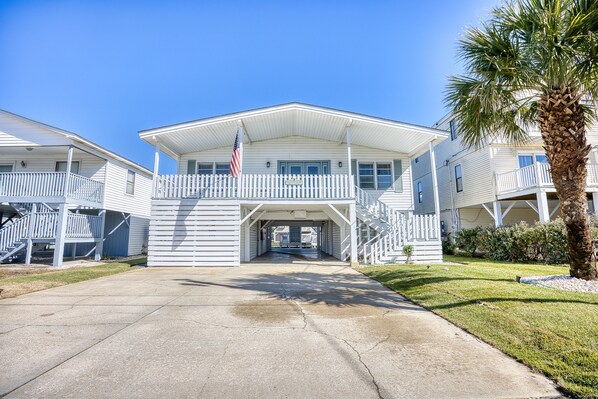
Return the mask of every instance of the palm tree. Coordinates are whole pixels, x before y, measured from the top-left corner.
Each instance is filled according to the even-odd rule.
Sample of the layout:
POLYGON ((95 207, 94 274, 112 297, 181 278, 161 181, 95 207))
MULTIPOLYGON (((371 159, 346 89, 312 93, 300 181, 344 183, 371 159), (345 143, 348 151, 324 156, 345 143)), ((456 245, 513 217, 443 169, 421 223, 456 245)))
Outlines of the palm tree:
POLYGON ((451 77, 447 89, 446 102, 453 110, 463 142, 470 148, 497 139, 513 143, 526 142, 530 126, 539 126, 554 183, 561 206, 566 228, 571 275, 582 279, 598 279, 598 272, 587 212, 586 183, 586 165, 591 148, 586 139, 586 129, 595 118, 596 102, 598 95, 598 0, 507 0, 504 5, 493 10, 490 19, 479 28, 469 28, 459 44, 459 54, 465 66, 465 74, 451 77))

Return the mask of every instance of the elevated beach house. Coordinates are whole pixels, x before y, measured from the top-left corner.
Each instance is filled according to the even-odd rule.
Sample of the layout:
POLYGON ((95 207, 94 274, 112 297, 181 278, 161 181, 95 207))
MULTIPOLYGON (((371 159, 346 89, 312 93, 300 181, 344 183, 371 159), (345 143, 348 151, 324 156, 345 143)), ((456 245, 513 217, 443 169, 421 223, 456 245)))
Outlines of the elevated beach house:
MULTIPOLYGON (((450 113, 432 127, 447 131, 450 138, 434 147, 434 162, 440 193, 440 212, 442 231, 447 233, 477 226, 493 226, 510 225, 523 221, 532 224, 538 222, 546 222, 560 215, 559 203, 550 172, 539 131, 529 131, 530 141, 521 145, 515 145, 496 139, 478 148, 467 148, 462 144, 458 125, 450 113)), ((413 176, 413 184, 415 195, 415 213, 423 215, 436 213, 433 195, 433 169, 430 153, 426 152, 412 160, 413 176)), ((598 208, 598 126, 594 125, 587 131, 588 141, 593 147, 589 157, 586 189, 590 212, 595 212, 598 208)))
POLYGON ((152 173, 145 168, 73 133, 37 122, 5 111, 0 111, 0 261, 5 262, 21 259, 30 264, 32 254, 43 249, 53 249, 53 265, 61 265, 65 253, 69 256, 94 256, 99 260, 102 255, 115 256, 125 256, 143 253, 147 244, 150 210, 152 173))
POLYGON ((279 226, 312 227, 317 237, 314 241, 318 249, 343 261, 370 263, 401 262, 407 260, 402 248, 412 244, 414 251, 411 259, 416 262, 441 262, 441 251, 438 214, 415 216, 410 161, 446 138, 444 131, 343 111, 298 103, 291 103, 140 131, 140 137, 156 148, 148 256, 149 266, 192 266, 239 265, 271 250, 273 233, 279 226), (178 174, 164 175, 158 174, 160 152, 177 160, 178 174), (236 139, 238 143, 240 173, 231 175, 231 159, 236 139))

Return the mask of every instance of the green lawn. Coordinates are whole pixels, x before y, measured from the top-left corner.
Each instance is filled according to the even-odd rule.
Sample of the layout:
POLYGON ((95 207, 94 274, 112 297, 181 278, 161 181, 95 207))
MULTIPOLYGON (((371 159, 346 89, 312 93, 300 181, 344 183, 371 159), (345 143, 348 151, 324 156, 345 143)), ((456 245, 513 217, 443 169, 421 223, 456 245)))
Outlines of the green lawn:
POLYGON ((379 281, 417 303, 433 311, 513 357, 554 379, 568 395, 581 398, 598 398, 598 294, 575 293, 517 283, 513 280, 516 275, 524 276, 562 274, 568 274, 567 267, 532 264, 519 264, 489 261, 478 259, 446 256, 444 260, 463 263, 458 265, 404 265, 368 267, 359 270, 379 281))
POLYGON ((1 298, 8 298, 36 291, 65 285, 133 270, 135 265, 141 264, 146 262, 146 258, 142 258, 118 263, 111 263, 88 267, 76 267, 60 270, 43 269, 42 271, 27 275, 11 276, 0 278, 0 282, 1 298))

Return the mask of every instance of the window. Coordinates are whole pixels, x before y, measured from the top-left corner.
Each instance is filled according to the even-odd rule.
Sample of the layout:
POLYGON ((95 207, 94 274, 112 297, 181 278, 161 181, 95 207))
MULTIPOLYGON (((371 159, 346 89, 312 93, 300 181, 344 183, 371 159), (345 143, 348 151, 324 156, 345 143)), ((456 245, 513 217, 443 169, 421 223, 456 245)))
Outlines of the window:
MULTIPOLYGON (((66 172, 67 170, 67 161, 57 161, 55 167, 55 171, 58 172, 66 172)), ((79 174, 79 161, 72 161, 71 164, 71 173, 78 174, 79 174)))
POLYGON ((128 170, 127 176, 126 189, 126 193, 132 195, 134 194, 135 182, 135 172, 128 170))
POLYGON ((455 140, 457 137, 456 121, 454 119, 450 121, 450 133, 451 141, 455 140))
POLYGON ((226 163, 216 163, 215 168, 215 174, 220 175, 228 175, 230 172, 230 164, 226 163))
POLYGON ((462 174, 461 165, 456 165, 455 168, 455 177, 456 187, 456 191, 459 192, 463 191, 462 174))
POLYGON ((365 189, 375 189, 374 172, 374 163, 359 163, 358 171, 359 175, 359 183, 360 188, 365 189))
POLYGON ((197 166, 197 174, 204 175, 212 175, 213 173, 213 164, 211 163, 198 163, 197 166))
POLYGON ((543 163, 548 163, 548 161, 546 155, 542 154, 520 154, 522 155, 518 155, 518 163, 520 168, 521 168, 532 165, 534 162, 543 163))
POLYGON ((376 163, 377 189, 380 190, 386 190, 392 186, 392 169, 391 163, 376 163))
POLYGON ((422 203, 423 201, 423 186, 421 181, 417 183, 417 189, 418 199, 418 203, 422 203))
POLYGON ((11 164, 0 164, 0 173, 9 173, 13 171, 13 165, 11 164))

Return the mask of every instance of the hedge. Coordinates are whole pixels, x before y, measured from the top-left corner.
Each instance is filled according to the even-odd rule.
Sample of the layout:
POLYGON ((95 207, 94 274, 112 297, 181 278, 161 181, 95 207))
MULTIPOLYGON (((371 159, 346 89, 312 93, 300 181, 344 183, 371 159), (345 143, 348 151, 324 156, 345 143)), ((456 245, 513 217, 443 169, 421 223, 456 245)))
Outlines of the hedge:
MULTIPOLYGON (((538 261, 555 264, 568 263, 567 243, 564 222, 560 219, 544 223, 537 223, 531 226, 524 222, 509 226, 463 229, 456 233, 454 243, 451 244, 450 236, 442 246, 446 253, 451 253, 457 250, 461 251, 471 256, 482 256, 492 260, 520 262, 538 261)), ((598 236, 598 218, 591 217, 592 235, 596 240, 598 236)))

